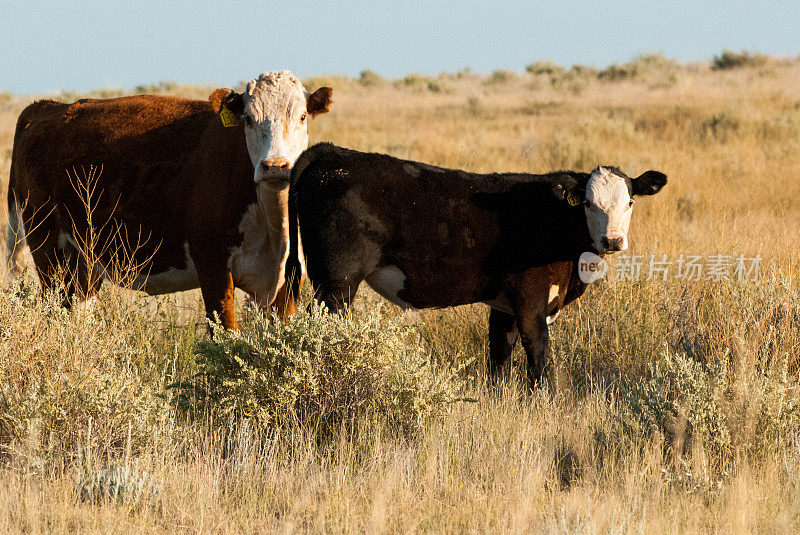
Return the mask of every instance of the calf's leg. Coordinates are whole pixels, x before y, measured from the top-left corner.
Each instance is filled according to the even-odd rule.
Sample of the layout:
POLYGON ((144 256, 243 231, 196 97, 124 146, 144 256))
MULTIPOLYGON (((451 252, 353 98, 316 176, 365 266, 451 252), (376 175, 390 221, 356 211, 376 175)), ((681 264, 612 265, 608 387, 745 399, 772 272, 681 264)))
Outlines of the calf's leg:
POLYGON ((493 378, 497 377, 505 363, 511 354, 516 343, 519 337, 519 333, 516 327, 516 321, 513 315, 492 308, 490 309, 489 324, 489 358, 487 368, 489 376, 493 378))
POLYGON ((547 320, 549 295, 551 284, 550 270, 546 267, 531 269, 514 277, 510 284, 511 288, 508 292, 521 341, 527 357, 527 377, 531 385, 539 384, 544 378, 548 370, 549 348, 550 344, 547 320))
POLYGON ((337 312, 350 306, 360 283, 361 279, 354 280, 350 279, 345 281, 326 281, 316 286, 315 298, 324 304, 329 311, 333 312, 337 312))

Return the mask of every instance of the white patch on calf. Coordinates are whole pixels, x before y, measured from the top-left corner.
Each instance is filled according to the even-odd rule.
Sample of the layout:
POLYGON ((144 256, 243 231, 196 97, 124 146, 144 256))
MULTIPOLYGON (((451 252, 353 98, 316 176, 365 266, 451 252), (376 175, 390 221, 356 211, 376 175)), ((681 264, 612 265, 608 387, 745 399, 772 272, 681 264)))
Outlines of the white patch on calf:
POLYGON ((615 174, 610 170, 604 167, 599 167, 592 174, 587 184, 585 210, 588 227, 596 249, 600 252, 608 252, 603 244, 603 239, 621 239, 621 245, 618 250, 623 251, 627 249, 627 235, 632 213, 632 199, 625 179, 615 174))
POLYGON ((553 305, 556 301, 558 299, 559 293, 559 289, 560 289, 558 285, 551 285, 549 293, 548 304, 548 306, 553 305))
POLYGON ((200 286, 196 268, 189 251, 188 243, 184 243, 184 252, 186 265, 185 269, 170 268, 166 271, 158 273, 140 274, 134 281, 132 287, 143 291, 151 295, 158 295, 194 289, 200 286))
MULTIPOLYGON (((559 285, 553 285, 550 286, 548 301, 548 307, 554 307, 558 305, 558 302, 560 289, 559 285)), ((560 309, 557 309, 552 315, 548 315, 546 319, 547 324, 549 325, 554 322, 560 313, 560 309)))
POLYGON ((394 304, 404 309, 414 309, 415 307, 401 299, 398 294, 405 288, 406 275, 397 267, 392 265, 378 269, 365 278, 370 287, 382 296, 394 304))

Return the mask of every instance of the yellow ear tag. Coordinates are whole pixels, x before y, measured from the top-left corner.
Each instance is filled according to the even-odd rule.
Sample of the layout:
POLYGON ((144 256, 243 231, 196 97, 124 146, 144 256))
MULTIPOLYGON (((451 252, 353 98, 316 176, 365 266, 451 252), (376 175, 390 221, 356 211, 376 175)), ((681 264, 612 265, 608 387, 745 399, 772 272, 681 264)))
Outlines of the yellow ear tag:
POLYGON ((568 192, 566 196, 566 199, 569 205, 575 207, 573 206, 578 206, 581 202, 580 198, 572 192, 568 192))
POLYGON ((224 127, 234 127, 239 125, 238 119, 234 113, 226 107, 223 106, 220 110, 219 115, 224 127))

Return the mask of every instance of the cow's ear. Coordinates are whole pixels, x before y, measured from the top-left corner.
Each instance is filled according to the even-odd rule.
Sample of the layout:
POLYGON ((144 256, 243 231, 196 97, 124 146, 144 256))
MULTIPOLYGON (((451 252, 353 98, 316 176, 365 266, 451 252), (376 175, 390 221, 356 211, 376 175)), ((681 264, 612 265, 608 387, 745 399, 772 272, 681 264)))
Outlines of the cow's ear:
POLYGON ((306 95, 307 99, 307 110, 313 117, 319 114, 326 113, 330 110, 330 106, 333 104, 332 95, 333 89, 329 87, 321 87, 313 93, 306 95))
POLYGON ((209 96, 209 100, 215 113, 219 113, 222 108, 225 107, 238 116, 241 116, 244 112, 244 100, 242 95, 228 88, 221 88, 216 90, 209 96))
POLYGON ((582 202, 585 192, 581 190, 578 179, 566 174, 556 176, 550 189, 557 199, 567 203, 572 206, 577 206, 582 202))
POLYGON ((641 195, 653 195, 659 192, 667 183, 667 176, 663 173, 651 170, 644 173, 638 177, 631 180, 632 188, 632 192, 634 196, 641 195))

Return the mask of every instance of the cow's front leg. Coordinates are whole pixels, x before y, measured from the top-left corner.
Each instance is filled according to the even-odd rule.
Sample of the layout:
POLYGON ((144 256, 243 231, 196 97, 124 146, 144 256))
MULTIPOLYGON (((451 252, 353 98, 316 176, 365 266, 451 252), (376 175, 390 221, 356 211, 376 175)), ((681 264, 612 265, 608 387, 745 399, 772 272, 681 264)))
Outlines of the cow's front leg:
POLYGON ((229 330, 237 330, 235 311, 234 285, 232 276, 225 263, 211 259, 204 259, 199 261, 195 260, 201 291, 203 296, 207 317, 213 320, 216 312, 223 327, 229 330))
POLYGON ((515 281, 511 297, 513 311, 522 344, 527 356, 527 377, 531 386, 541 383, 547 373, 549 365, 549 331, 547 321, 549 281, 545 274, 537 270, 531 270, 515 281))
MULTIPOLYGON (((286 320, 291 316, 295 315, 297 311, 297 302, 289 290, 289 282, 287 281, 279 288, 275 298, 272 303, 279 317, 286 320)), ((299 291, 300 286, 298 286, 299 291)))
POLYGON ((516 321, 514 316, 505 312, 493 308, 490 310, 489 323, 489 358, 487 368, 488 374, 490 378, 496 378, 499 374, 505 362, 507 361, 513 350, 519 337, 518 331, 516 327, 516 321))
POLYGON ((533 386, 541 383, 549 369, 549 351, 550 347, 549 330, 544 312, 521 311, 517 318, 521 341, 525 350, 527 358, 526 374, 530 385, 533 386))

